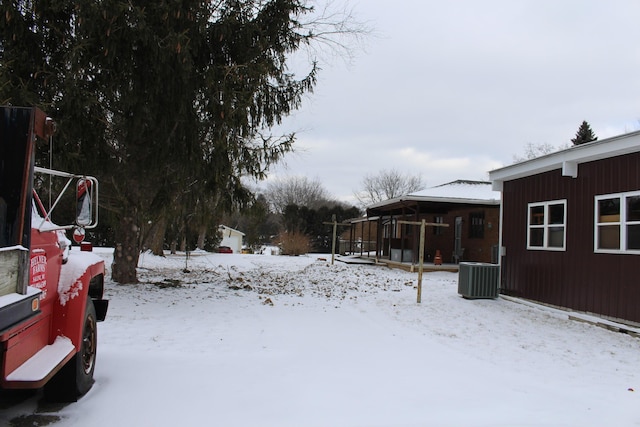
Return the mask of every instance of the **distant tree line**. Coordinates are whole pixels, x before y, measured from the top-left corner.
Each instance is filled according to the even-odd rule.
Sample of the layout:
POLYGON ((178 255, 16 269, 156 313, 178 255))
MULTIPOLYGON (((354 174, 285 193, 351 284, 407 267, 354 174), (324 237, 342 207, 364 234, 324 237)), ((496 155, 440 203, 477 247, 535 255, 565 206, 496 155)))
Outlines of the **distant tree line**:
POLYGON ((332 241, 332 227, 323 223, 330 222, 335 214, 337 223, 358 217, 362 214, 358 208, 336 200, 332 198, 319 180, 296 176, 291 176, 272 181, 258 195, 253 204, 247 208, 226 216, 223 220, 230 226, 244 232, 246 245, 256 250, 262 245, 275 244, 286 246, 286 242, 291 242, 305 248, 304 252, 330 252, 332 241))

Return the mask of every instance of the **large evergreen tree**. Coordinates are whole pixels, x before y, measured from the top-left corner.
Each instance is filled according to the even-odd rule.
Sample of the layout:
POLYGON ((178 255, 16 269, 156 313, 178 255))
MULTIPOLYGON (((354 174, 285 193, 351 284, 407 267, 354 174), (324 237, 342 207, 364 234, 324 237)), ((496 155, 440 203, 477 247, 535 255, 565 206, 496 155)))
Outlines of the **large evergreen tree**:
POLYGON ((310 11, 305 0, 158 0, 150 3, 145 0, 79 0, 4 0, 0 6, 0 102, 40 106, 58 121, 59 130, 54 147, 54 167, 78 171, 89 171, 101 180, 102 203, 115 222, 116 249, 111 277, 122 283, 136 282, 136 265, 144 232, 151 228, 162 235, 170 220, 203 228, 213 213, 247 201, 252 195, 242 184, 241 177, 263 178, 269 166, 293 148, 294 135, 273 137, 268 130, 300 105, 302 95, 314 89, 317 67, 312 62, 306 75, 298 78, 287 71, 287 56, 316 37, 298 19, 310 11))
POLYGON ((575 137, 571 141, 574 145, 578 145, 583 144, 589 142, 595 141, 599 138, 595 135, 587 121, 583 121, 580 126, 575 137))

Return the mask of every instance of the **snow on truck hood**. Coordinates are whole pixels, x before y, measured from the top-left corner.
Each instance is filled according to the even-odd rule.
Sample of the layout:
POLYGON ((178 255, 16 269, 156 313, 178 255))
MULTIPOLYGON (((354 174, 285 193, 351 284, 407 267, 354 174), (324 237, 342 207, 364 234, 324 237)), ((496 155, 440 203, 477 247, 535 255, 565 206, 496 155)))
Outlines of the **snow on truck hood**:
POLYGON ((103 261, 99 256, 91 252, 76 251, 72 251, 66 263, 62 265, 58 286, 59 301, 60 305, 65 306, 68 301, 78 296, 83 287, 83 283, 80 279, 85 273, 90 266, 103 261))

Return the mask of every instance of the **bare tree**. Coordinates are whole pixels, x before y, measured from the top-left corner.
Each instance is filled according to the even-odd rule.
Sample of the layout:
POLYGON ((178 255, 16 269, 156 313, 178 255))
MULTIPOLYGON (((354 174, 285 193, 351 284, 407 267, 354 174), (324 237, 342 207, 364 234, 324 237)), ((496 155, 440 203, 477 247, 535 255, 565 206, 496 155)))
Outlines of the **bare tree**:
POLYGON ((362 182, 362 190, 353 194, 363 207, 375 203, 412 193, 424 189, 426 185, 421 175, 412 175, 400 172, 396 170, 383 170, 375 175, 366 175, 362 182))
POLYGON ((282 213, 287 205, 305 206, 311 208, 317 208, 321 206, 335 202, 327 191, 317 179, 311 180, 303 176, 291 176, 286 178, 278 179, 269 183, 264 194, 272 210, 277 213, 282 213))
POLYGON ((557 147, 547 143, 535 144, 530 142, 525 145, 523 156, 515 154, 513 156, 513 163, 519 163, 524 161, 529 160, 549 154, 553 152, 568 148, 568 145, 557 147))
POLYGON ((329 60, 337 56, 348 62, 352 61, 357 51, 364 51, 367 39, 374 34, 373 28, 366 22, 359 21, 349 0, 326 0, 320 1, 314 0, 309 3, 310 7, 309 12, 299 24, 307 31, 306 35, 315 43, 303 45, 308 56, 316 59, 320 58, 320 62, 329 60))

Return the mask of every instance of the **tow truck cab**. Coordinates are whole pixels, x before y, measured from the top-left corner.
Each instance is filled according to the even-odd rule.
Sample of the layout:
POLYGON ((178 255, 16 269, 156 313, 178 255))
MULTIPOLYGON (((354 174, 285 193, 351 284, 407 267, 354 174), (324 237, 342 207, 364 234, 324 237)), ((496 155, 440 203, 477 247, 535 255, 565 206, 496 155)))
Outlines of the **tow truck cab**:
POLYGON ((108 303, 103 297, 105 267, 103 259, 91 252, 79 250, 77 246, 72 248, 66 232, 73 231, 74 236, 84 236, 84 229, 97 226, 98 183, 95 178, 39 168, 34 166, 34 145, 38 138, 46 140, 51 137, 55 129, 53 121, 37 108, 13 107, 0 107, 0 389, 43 388, 47 399, 58 401, 74 401, 92 387, 97 345, 97 322, 105 319, 108 303), (68 192, 74 192, 76 215, 72 224, 65 226, 56 225, 52 219, 52 212, 68 192), (64 182, 59 194, 54 194, 51 185, 47 190, 50 202, 46 208, 34 190, 35 173, 64 182))

